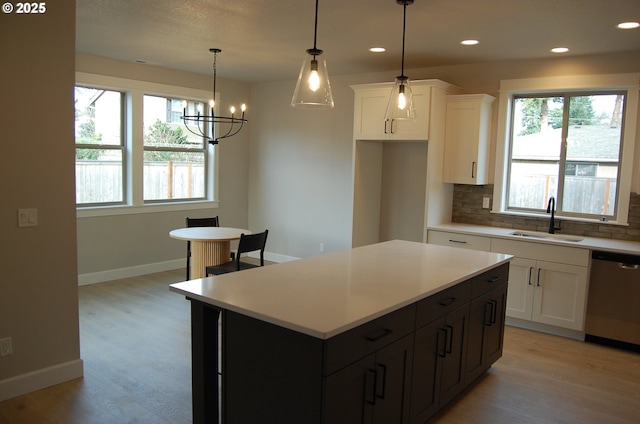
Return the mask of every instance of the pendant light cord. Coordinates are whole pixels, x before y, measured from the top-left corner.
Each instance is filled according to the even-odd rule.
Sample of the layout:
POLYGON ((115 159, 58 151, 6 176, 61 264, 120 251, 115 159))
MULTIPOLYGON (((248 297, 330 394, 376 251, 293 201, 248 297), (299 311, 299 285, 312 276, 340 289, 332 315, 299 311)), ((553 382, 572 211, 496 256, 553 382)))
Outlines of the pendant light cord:
POLYGON ((404 78, 404 67, 405 47, 405 43, 406 21, 406 17, 407 1, 405 0, 404 3, 403 10, 404 8, 403 25, 402 47, 402 52, 401 73, 401 77, 404 78))
POLYGON ((316 0, 315 16, 314 31, 314 42, 313 49, 316 50, 317 31, 318 21, 318 6, 319 0, 316 0))

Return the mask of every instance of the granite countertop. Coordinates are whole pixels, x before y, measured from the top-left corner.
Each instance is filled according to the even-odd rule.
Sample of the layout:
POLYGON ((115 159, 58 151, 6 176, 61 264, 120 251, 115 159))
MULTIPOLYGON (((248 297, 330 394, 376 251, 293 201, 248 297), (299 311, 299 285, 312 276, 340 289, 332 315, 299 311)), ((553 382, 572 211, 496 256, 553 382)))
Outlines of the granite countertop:
MULTIPOLYGON (((429 230, 437 230, 457 233, 515 240, 539 243, 544 243, 584 249, 605 251, 639 255, 640 253, 640 242, 629 241, 595 237, 575 236, 558 233, 556 234, 557 238, 549 239, 541 238, 525 237, 512 235, 517 229, 458 223, 447 223, 428 227, 429 230), (569 241, 569 239, 582 239, 579 241, 569 241)), ((538 233, 530 231, 523 231, 526 233, 535 233, 543 236, 547 233, 538 233)))
POLYGON ((413 242, 396 240, 218 276, 171 284, 170 290, 223 309, 236 312, 321 339, 326 339, 406 306, 509 261, 513 256, 504 254, 469 251, 461 258, 459 249, 413 242))

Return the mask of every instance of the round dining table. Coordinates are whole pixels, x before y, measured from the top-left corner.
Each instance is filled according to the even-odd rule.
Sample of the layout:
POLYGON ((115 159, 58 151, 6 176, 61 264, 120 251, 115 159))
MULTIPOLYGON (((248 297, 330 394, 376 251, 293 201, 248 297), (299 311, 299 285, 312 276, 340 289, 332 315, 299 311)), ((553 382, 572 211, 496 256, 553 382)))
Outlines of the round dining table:
POLYGON ((207 266, 212 266, 221 264, 230 261, 230 249, 231 241, 235 240, 239 240, 242 234, 251 234, 251 230, 227 227, 188 227, 173 230, 169 232, 169 237, 180 240, 186 240, 191 242, 191 267, 190 274, 192 279, 201 278, 205 277, 205 270, 207 266))

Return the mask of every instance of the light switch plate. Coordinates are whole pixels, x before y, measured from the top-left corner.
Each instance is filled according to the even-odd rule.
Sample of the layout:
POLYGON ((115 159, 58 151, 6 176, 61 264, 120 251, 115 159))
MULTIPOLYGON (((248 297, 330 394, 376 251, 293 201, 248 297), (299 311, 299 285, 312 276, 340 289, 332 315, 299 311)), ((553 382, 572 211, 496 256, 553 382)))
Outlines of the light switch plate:
POLYGON ((38 210, 35 208, 30 208, 28 209, 18 209, 18 227, 33 227, 38 225, 38 210))

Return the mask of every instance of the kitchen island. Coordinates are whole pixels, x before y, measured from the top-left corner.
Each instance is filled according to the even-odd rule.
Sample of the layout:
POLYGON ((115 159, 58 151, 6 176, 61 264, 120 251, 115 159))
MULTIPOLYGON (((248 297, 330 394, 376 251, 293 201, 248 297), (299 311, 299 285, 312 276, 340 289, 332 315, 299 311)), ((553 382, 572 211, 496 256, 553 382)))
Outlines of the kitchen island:
POLYGON ((453 248, 396 240, 225 275, 171 284, 171 290, 184 295, 191 301, 194 423, 224 422, 229 423, 285 423, 424 422, 501 357, 509 255, 485 252, 472 252, 453 248), (220 339, 217 331, 220 313, 222 318, 220 339), (217 402, 219 386, 222 410, 217 402))

